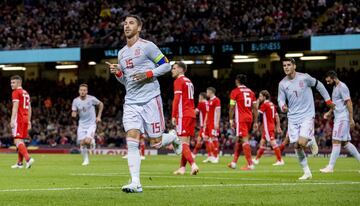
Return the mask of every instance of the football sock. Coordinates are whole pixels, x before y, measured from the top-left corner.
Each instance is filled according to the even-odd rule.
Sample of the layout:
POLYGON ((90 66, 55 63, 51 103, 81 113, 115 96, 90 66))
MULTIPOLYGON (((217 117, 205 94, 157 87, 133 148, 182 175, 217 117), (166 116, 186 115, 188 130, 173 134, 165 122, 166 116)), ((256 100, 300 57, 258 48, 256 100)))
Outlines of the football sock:
POLYGON ((145 143, 144 142, 140 142, 140 154, 141 156, 145 156, 145 143))
POLYGON ((188 143, 182 143, 182 156, 184 156, 191 166, 194 162, 194 161, 192 157, 190 148, 188 143))
POLYGON ((20 151, 18 151, 18 162, 19 166, 21 164, 23 164, 23 158, 24 160, 22 153, 21 155, 20 151))
POLYGON ((248 165, 252 165, 253 164, 251 154, 251 150, 250 146, 248 142, 244 143, 242 145, 244 152, 245 158, 248 164, 248 165))
POLYGON ((219 149, 219 145, 218 138, 213 138, 212 145, 213 143, 213 154, 216 159, 218 157, 219 149))
POLYGON ((128 159, 127 157, 128 163, 128 165, 130 173, 132 179, 132 183, 135 183, 140 184, 140 173, 141 159, 139 149, 139 142, 136 140, 132 138, 127 138, 128 154, 128 159))
POLYGON ((178 136, 169 133, 165 133, 162 135, 162 139, 161 146, 159 147, 163 147, 168 145, 172 143, 177 137, 178 136))
POLYGON ((80 151, 83 157, 84 162, 86 160, 88 160, 88 149, 86 145, 80 145, 80 151))
POLYGON ((29 161, 30 157, 27 150, 26 146, 25 146, 24 142, 20 142, 17 144, 18 152, 26 159, 24 160, 29 161))
POLYGON ((260 146, 260 147, 257 152, 256 160, 260 159, 264 152, 265 151, 265 147, 264 146, 260 146))
POLYGON ((193 154, 196 155, 200 149, 201 149, 202 145, 201 141, 198 141, 195 146, 194 151, 193 149, 193 154))
POLYGON ((300 165, 303 169, 304 173, 310 173, 310 170, 308 166, 306 155, 303 149, 301 148, 299 149, 295 149, 295 152, 298 158, 298 161, 300 165))
POLYGON ((281 153, 283 153, 284 150, 286 146, 286 144, 282 143, 281 143, 279 147, 281 153))
POLYGON ((333 144, 332 149, 331 156, 330 154, 329 166, 332 168, 334 168, 336 161, 340 154, 341 148, 341 144, 333 144))
POLYGON ((344 147, 346 150, 360 162, 360 155, 358 151, 354 145, 352 143, 348 142, 344 147))
POLYGON ((210 141, 208 140, 206 140, 205 143, 206 148, 208 155, 208 157, 212 156, 212 146, 210 141))
POLYGON ((239 157, 242 150, 242 144, 238 142, 235 143, 234 152, 234 157, 232 162, 237 163, 239 157))
POLYGON ((281 161, 282 160, 281 153, 279 146, 277 144, 273 146, 273 148, 275 155, 277 159, 277 161, 281 161))

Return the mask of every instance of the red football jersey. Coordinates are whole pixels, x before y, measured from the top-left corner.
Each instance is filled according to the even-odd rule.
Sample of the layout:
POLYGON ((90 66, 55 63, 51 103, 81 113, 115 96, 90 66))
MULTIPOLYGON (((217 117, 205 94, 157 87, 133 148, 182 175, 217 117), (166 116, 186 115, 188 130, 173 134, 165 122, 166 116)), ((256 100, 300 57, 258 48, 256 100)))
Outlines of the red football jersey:
POLYGON ((199 117, 200 126, 203 127, 205 122, 203 121, 205 121, 205 117, 206 113, 208 110, 208 101, 202 101, 204 102, 199 102, 196 109, 198 111, 199 117))
POLYGON ((235 112, 236 122, 252 122, 253 117, 252 116, 252 104, 256 102, 256 98, 254 92, 250 89, 243 85, 240 86, 232 90, 230 95, 230 99, 236 101, 235 112))
POLYGON ((30 104, 30 97, 27 91, 21 88, 21 87, 14 90, 13 89, 12 96, 12 101, 15 102, 19 102, 19 105, 16 120, 18 124, 22 123, 26 123, 29 121, 28 112, 30 104))
POLYGON ((172 117, 176 118, 187 117, 196 118, 195 108, 194 103, 194 87, 192 83, 188 78, 183 75, 180 75, 174 82, 174 98, 172 110, 172 117))
POLYGON ((267 132, 271 132, 275 131, 275 116, 277 113, 275 105, 270 101, 269 100, 265 100, 261 105, 259 109, 259 112, 263 114, 263 131, 267 132))
POLYGON ((213 128, 215 127, 215 123, 217 123, 220 118, 221 107, 221 103, 219 98, 215 96, 213 98, 209 100, 209 108, 207 114, 207 123, 206 121, 207 128, 213 128))

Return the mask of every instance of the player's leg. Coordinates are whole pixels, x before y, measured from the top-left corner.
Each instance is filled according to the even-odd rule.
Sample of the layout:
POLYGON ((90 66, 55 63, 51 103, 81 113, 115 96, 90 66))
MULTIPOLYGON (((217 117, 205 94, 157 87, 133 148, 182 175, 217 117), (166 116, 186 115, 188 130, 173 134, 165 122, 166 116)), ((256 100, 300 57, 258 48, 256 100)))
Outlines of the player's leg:
POLYGON ((352 156, 356 158, 359 163, 360 161, 360 155, 356 147, 349 141, 345 142, 343 142, 344 147, 352 156))
POLYGON ((19 124, 18 122, 16 129, 16 131, 14 135, 15 137, 14 142, 17 148, 19 154, 18 157, 21 156, 25 159, 26 163, 26 167, 27 169, 31 167, 31 166, 34 162, 34 159, 29 156, 28 151, 25 144, 24 139, 27 138, 28 134, 28 124, 26 123, 19 124))
POLYGON ((86 137, 87 131, 87 129, 79 126, 77 130, 77 144, 78 144, 80 149, 80 153, 82 156, 83 160, 82 165, 85 166, 89 164, 88 155, 88 148, 84 141, 86 137))
POLYGON ((272 165, 275 166, 281 166, 285 164, 285 163, 282 158, 280 149, 276 142, 275 138, 273 136, 270 141, 270 143, 272 147, 275 154, 277 161, 272 165))
POLYGON ((211 138, 212 142, 211 140, 212 145, 213 157, 210 162, 213 163, 219 163, 219 155, 218 157, 219 151, 219 142, 218 137, 219 135, 219 131, 214 130, 213 132, 213 136, 211 138))
POLYGON ((236 168, 237 162, 241 153, 242 149, 242 145, 241 142, 240 137, 236 137, 234 148, 234 152, 233 159, 228 165, 229 168, 234 169, 236 168))
POLYGON ((201 137, 202 128, 199 132, 197 139, 196 144, 194 148, 192 154, 193 152, 193 158, 195 158, 199 150, 201 149, 202 145, 202 135, 201 137))
POLYGON ((312 155, 317 155, 318 153, 318 147, 316 139, 314 135, 314 118, 310 118, 312 119, 307 119, 303 121, 302 126, 302 127, 311 128, 309 131, 306 132, 309 134, 303 135, 303 137, 307 137, 311 138, 307 141, 307 143, 306 147, 309 147, 312 153, 312 155))
POLYGON ((209 132, 206 132, 204 138, 204 140, 207 152, 207 157, 204 161, 203 159, 203 163, 207 163, 211 161, 213 158, 213 148, 212 139, 208 136, 209 132))
POLYGON ((266 142, 265 137, 263 137, 260 142, 259 147, 258 151, 257 149, 257 154, 255 158, 254 160, 253 158, 253 162, 255 165, 259 164, 259 161, 263 154, 266 148, 265 145, 266 142))
POLYGON ((282 154, 285 148, 289 143, 290 141, 289 140, 289 136, 287 132, 286 135, 284 139, 280 145, 279 148, 281 152, 282 154))
POLYGON ((126 139, 128 151, 128 158, 127 158, 129 170, 131 177, 131 183, 123 186, 122 189, 123 192, 131 193, 135 193, 142 192, 142 189, 140 181, 140 176, 141 158, 139 148, 140 134, 145 132, 144 131, 143 119, 140 113, 144 113, 142 106, 136 105, 129 105, 125 104, 124 107, 123 123, 126 134, 126 139))
POLYGON ((144 135, 141 135, 140 138, 140 152, 141 160, 145 160, 145 142, 144 135))
POLYGON ((332 149, 330 157, 329 163, 325 168, 321 169, 320 168, 320 172, 325 173, 332 173, 337 159, 339 157, 341 149, 341 141, 333 139, 332 142, 332 149))
POLYGON ((242 143, 242 147, 244 152, 245 158, 247 162, 247 165, 241 168, 241 170, 251 170, 255 168, 253 163, 252 160, 251 148, 249 142, 249 132, 251 128, 251 122, 243 122, 245 123, 241 123, 240 128, 242 135, 243 133, 242 143))

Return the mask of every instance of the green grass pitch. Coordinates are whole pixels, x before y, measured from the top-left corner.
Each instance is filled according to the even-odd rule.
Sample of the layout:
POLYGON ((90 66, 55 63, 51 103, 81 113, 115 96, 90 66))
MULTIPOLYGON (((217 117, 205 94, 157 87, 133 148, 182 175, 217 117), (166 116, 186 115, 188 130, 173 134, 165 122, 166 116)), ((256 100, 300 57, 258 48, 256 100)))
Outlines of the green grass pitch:
MULTIPOLYGON (((274 157, 264 157, 254 171, 231 170, 225 166, 230 161, 230 157, 221 157, 219 165, 200 163, 205 157, 197 157, 200 173, 196 176, 189 176, 189 166, 186 176, 175 176, 171 174, 178 167, 179 157, 173 156, 148 156, 146 160, 142 162, 142 174, 141 179, 144 192, 139 194, 127 194, 120 191, 121 186, 129 181, 129 175, 126 161, 119 156, 91 156, 91 164, 85 167, 81 165, 81 155, 33 155, 36 164, 30 169, 9 169, 18 157, 14 154, 0 154, 0 206, 11 205, 62 205, 66 206, 81 205, 87 206, 94 205, 167 205, 171 206, 176 205, 282 205, 344 205, 348 206, 355 205, 360 205, 360 164, 353 158, 339 158, 333 174, 319 174, 319 169, 325 166, 328 161, 328 158, 309 158, 309 164, 313 173, 313 180, 301 182, 296 179, 303 174, 294 157, 285 158, 286 165, 281 167, 273 167, 274 157)), ((244 163, 243 157, 240 157, 240 164, 244 163)))

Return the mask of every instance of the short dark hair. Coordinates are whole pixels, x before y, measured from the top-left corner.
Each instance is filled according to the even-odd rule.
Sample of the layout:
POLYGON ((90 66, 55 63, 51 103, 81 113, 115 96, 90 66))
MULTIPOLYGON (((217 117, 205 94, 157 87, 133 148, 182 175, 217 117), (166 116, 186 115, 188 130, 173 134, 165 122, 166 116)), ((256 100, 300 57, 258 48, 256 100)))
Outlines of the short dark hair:
POLYGON ((293 64, 296 65, 296 62, 294 58, 292 58, 284 57, 284 59, 283 57, 281 61, 284 62, 289 61, 293 64))
POLYGON ((84 87, 88 88, 88 85, 85 83, 83 83, 79 85, 79 89, 80 87, 84 87))
POLYGON ((17 75, 14 75, 10 77, 10 80, 17 80, 22 81, 22 80, 21 76, 17 75))
POLYGON ((216 93, 216 89, 213 87, 208 87, 207 90, 209 90, 215 94, 216 93))
POLYGON ((179 67, 183 69, 184 72, 188 71, 187 70, 187 66, 184 62, 180 61, 178 61, 173 64, 175 64, 179 66, 179 67))
POLYGON ((199 95, 203 97, 205 100, 207 97, 207 96, 205 92, 201 92, 199 95))
POLYGON ((131 17, 131 18, 135 18, 139 26, 142 26, 143 24, 143 23, 140 16, 132 14, 130 14, 126 16, 125 19, 131 17))
POLYGON ((331 70, 327 72, 325 76, 326 77, 324 78, 329 77, 333 79, 338 78, 337 73, 333 70, 331 70))
POLYGON ((236 81, 237 81, 241 84, 246 84, 247 80, 247 76, 244 74, 238 74, 236 77, 236 81))
POLYGON ((263 90, 259 93, 262 94, 265 98, 266 100, 270 99, 270 94, 267 90, 263 90))

